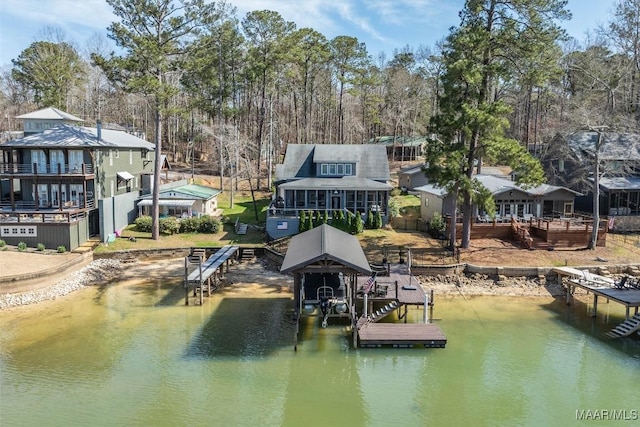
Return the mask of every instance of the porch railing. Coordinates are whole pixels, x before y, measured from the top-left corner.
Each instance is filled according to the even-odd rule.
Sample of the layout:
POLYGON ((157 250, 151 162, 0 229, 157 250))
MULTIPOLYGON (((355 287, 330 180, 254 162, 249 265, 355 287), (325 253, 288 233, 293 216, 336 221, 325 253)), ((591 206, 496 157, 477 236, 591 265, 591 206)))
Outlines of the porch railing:
POLYGON ((94 173, 93 165, 88 163, 64 164, 26 164, 4 163, 0 163, 0 174, 31 175, 85 175, 94 173))

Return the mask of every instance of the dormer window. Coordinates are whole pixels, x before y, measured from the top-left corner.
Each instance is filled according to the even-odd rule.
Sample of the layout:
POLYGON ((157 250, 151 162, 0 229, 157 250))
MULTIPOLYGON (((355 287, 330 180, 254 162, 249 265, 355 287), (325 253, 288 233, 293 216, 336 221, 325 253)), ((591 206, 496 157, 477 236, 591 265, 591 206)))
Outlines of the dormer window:
POLYGON ((353 171, 352 164, 348 163, 331 163, 327 164, 320 164, 320 174, 323 176, 346 176, 353 175, 353 171))

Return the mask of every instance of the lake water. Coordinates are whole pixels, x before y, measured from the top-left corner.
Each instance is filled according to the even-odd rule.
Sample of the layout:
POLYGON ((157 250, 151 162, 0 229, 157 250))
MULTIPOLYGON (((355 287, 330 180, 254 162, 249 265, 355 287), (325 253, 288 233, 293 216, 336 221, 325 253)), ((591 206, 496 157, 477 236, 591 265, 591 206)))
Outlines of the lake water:
MULTIPOLYGON (((317 318, 304 323, 298 351, 294 353, 290 295, 271 288, 231 287, 205 300, 204 306, 184 306, 182 288, 176 285, 126 282, 99 288, 87 288, 62 299, 0 313, 0 426, 408 426, 519 425, 542 426, 585 425, 576 416, 591 417, 590 425, 612 425, 609 418, 619 418, 613 425, 637 425, 640 408, 640 339, 608 340, 601 335, 623 319, 622 306, 600 302, 598 318, 588 316, 589 306, 579 302, 573 308, 551 298, 461 297, 452 298, 436 297, 435 318, 449 340, 446 349, 351 349, 345 326, 335 325, 322 329, 317 318)), ((421 310, 409 314, 421 319, 421 310)))

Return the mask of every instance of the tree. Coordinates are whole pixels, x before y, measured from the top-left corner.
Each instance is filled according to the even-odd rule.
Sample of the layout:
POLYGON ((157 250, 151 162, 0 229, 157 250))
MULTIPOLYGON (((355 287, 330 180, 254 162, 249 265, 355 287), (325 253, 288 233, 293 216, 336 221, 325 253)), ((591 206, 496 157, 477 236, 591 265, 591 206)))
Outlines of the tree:
POLYGON ((155 161, 153 191, 152 222, 152 239, 159 240, 159 197, 163 128, 164 122, 171 113, 169 101, 178 91, 176 75, 181 68, 182 61, 192 46, 193 38, 214 14, 215 3, 206 4, 204 0, 107 0, 115 15, 120 18, 120 22, 114 22, 108 27, 109 36, 125 52, 124 56, 118 56, 112 53, 108 59, 96 54, 92 54, 93 61, 104 70, 109 79, 128 92, 150 95, 155 118, 155 161))
MULTIPOLYGON (((559 40, 563 33, 554 21, 570 16, 564 9, 567 0, 467 0, 461 14, 461 26, 452 30, 443 47, 443 61, 445 68, 443 78, 443 92, 439 103, 440 111, 432 121, 432 128, 442 139, 431 139, 426 151, 427 174, 431 180, 462 200, 463 223, 462 248, 468 248, 470 237, 473 203, 478 193, 478 182, 473 177, 474 170, 481 167, 483 160, 512 166, 519 185, 536 185, 543 181, 544 175, 541 165, 516 141, 505 136, 509 124, 507 119, 510 109, 499 97, 499 85, 511 81, 518 72, 516 65, 525 59, 529 61, 545 52, 549 43, 559 40)), ((456 245, 455 220, 451 227, 451 247, 456 245)), ((458 215, 454 208, 453 219, 458 215)))
POLYGON ((290 34, 295 28, 295 24, 284 20, 278 13, 273 11, 264 10, 249 12, 242 22, 242 27, 248 40, 251 44, 248 50, 248 74, 258 81, 259 101, 257 108, 257 119, 256 142, 257 149, 256 160, 258 168, 257 187, 260 188, 260 176, 263 146, 263 138, 268 94, 273 84, 273 75, 287 49, 290 34))
POLYGON ((336 36, 330 43, 331 57, 339 87, 338 92, 337 142, 341 144, 345 143, 344 126, 345 117, 343 101, 345 90, 354 82, 357 75, 365 71, 368 58, 366 48, 364 44, 359 42, 357 38, 346 36, 336 36))
POLYGON ((28 48, 21 52, 17 59, 12 60, 13 67, 12 76, 15 81, 30 89, 33 93, 34 101, 41 107, 49 106, 67 110, 67 97, 71 89, 83 80, 85 72, 85 64, 72 45, 66 42, 39 41, 31 44, 28 48))

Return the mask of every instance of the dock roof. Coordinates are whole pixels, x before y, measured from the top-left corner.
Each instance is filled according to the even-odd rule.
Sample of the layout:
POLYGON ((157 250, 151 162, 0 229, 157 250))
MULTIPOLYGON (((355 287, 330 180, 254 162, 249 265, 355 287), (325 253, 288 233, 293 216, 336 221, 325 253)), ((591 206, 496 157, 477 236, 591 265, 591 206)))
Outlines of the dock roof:
POLYGON ((318 263, 333 264, 340 264, 356 271, 361 274, 370 274, 371 270, 358 239, 351 235, 329 225, 324 224, 292 237, 281 268, 281 273, 290 273, 301 270, 307 266, 318 263))

